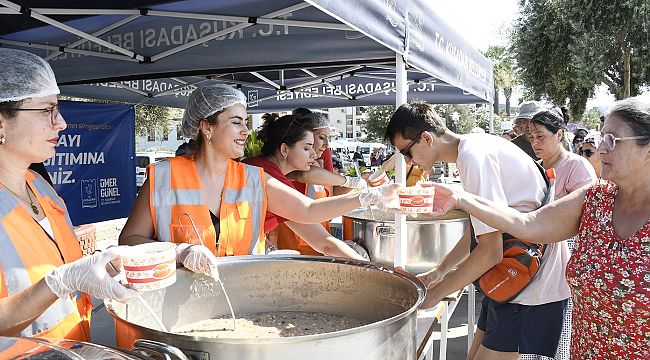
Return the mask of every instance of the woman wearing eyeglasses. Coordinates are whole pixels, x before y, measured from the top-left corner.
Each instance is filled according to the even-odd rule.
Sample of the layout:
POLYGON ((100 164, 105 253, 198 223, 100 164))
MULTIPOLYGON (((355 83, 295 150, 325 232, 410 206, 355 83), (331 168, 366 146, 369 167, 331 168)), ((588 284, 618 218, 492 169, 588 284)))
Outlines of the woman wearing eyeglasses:
POLYGON ((600 178, 601 174, 601 168, 600 155, 598 152, 598 147, 601 141, 601 134, 593 134, 586 137, 580 149, 579 154, 587 160, 593 167, 597 177, 600 178))
MULTIPOLYGON (((152 241, 169 241, 177 243, 177 261, 192 271, 207 273, 216 265, 215 255, 221 256, 265 254, 265 222, 267 211, 300 224, 314 224, 340 215, 355 208, 388 201, 396 196, 396 187, 387 186, 380 189, 367 189, 357 193, 315 200, 306 197, 280 181, 264 174, 263 169, 232 160, 243 156, 249 131, 246 124, 246 98, 241 92, 228 85, 217 84, 197 88, 190 96, 182 122, 182 130, 186 136, 196 140, 193 153, 161 161, 148 168, 149 176, 142 188, 127 222, 120 236, 120 243, 132 245, 152 241)), ((302 159, 312 152, 313 138, 292 141, 292 149, 286 144, 282 145, 283 156, 288 150, 302 152, 302 159), (308 151, 306 142, 310 142, 308 151)), ((289 121, 284 129, 288 134, 303 126, 289 121)))
POLYGON ((59 134, 66 128, 66 123, 58 110, 57 96, 59 92, 54 75, 48 63, 36 55, 22 51, 2 48, 0 52, 0 161, 0 336, 30 336, 90 341, 90 317, 92 306, 88 294, 98 297, 125 301, 138 295, 135 290, 128 289, 117 282, 106 271, 107 263, 120 255, 123 248, 114 248, 109 251, 83 258, 64 202, 44 178, 28 169, 30 163, 39 163, 54 156, 59 134))
POLYGON ((650 236, 650 177, 647 170, 650 166, 650 100, 635 97, 615 102, 610 109, 602 130, 602 141, 598 147, 602 165, 602 180, 573 192, 561 199, 530 213, 521 213, 465 192, 438 185, 435 196, 434 213, 441 214, 453 208, 461 208, 482 221, 522 239, 534 239, 546 243, 554 243, 578 234, 576 245, 567 267, 566 274, 574 305, 571 355, 573 359, 649 359, 648 344, 650 340, 650 236))
MULTIPOLYGON (((308 171, 316 158, 316 153, 314 149, 314 121, 306 117, 302 118, 292 115, 287 115, 282 117, 267 117, 258 136, 264 143, 261 156, 245 159, 245 163, 263 168, 266 173, 284 184, 297 193, 296 184, 285 175, 295 171, 308 171)), ((302 224, 288 220, 272 212, 267 212, 264 230, 279 249, 289 249, 296 250, 305 255, 318 255, 323 254, 332 256, 347 257, 362 260, 364 258, 343 242, 330 235, 329 230, 329 224, 302 224)), ((307 190, 311 189, 314 195, 304 194, 312 198, 327 198, 322 185, 308 184, 307 190)))

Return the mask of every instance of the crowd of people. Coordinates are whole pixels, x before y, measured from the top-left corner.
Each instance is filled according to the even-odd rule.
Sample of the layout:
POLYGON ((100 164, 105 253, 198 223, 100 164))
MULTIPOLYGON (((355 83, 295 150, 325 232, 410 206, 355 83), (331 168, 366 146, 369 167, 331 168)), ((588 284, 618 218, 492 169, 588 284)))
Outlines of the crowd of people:
MULTIPOLYGON (((0 156, 0 335, 50 337, 90 341, 90 296, 127 302, 139 294, 115 280, 115 261, 133 245, 157 241, 176 243, 176 262, 192 271, 207 274, 218 265, 218 256, 260 255, 276 249, 292 249, 304 254, 337 256, 363 260, 363 254, 330 234, 327 221, 356 208, 372 206, 394 211, 399 185, 393 183, 371 188, 361 176, 343 176, 334 170, 330 147, 328 118, 300 107, 288 116, 267 115, 258 137, 264 142, 260 156, 242 159, 248 136, 246 98, 239 90, 224 84, 200 86, 190 94, 182 121, 182 132, 191 140, 177 156, 148 166, 148 175, 119 239, 120 246, 83 258, 64 203, 44 177, 28 168, 53 156, 58 136, 67 126, 58 109, 56 79, 48 63, 29 52, 0 48, 0 156)), ((577 133, 568 143, 566 108, 546 108, 534 101, 523 103, 507 137, 481 133, 457 134, 448 129, 431 104, 414 100, 397 108, 386 127, 385 137, 407 161, 410 176, 422 180, 438 161, 456 163, 464 190, 435 183, 422 186, 436 186, 433 215, 441 215, 456 207, 471 214, 471 228, 437 267, 417 276, 428 288, 422 308, 434 307, 443 298, 475 281, 502 261, 504 239, 518 239, 544 245, 540 268, 527 286, 508 301, 500 302, 486 295, 468 359, 516 359, 523 355, 555 357, 560 343, 571 337, 571 359, 648 359, 650 336, 650 207, 648 166, 650 162, 650 102, 637 97, 616 102, 605 117, 599 134, 577 133), (550 182, 546 175, 551 168, 556 174, 550 182)), ((386 159, 382 149, 372 152, 370 160, 384 172, 394 166, 396 157, 386 159)))

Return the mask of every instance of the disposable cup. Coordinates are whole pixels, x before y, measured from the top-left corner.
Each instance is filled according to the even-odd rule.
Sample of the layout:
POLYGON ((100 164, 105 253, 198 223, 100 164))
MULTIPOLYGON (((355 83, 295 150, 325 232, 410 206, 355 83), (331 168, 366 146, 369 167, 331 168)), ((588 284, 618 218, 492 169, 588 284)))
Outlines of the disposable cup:
POLYGON ((385 172, 381 171, 380 172, 376 172, 371 175, 368 179, 368 182, 371 187, 375 187, 383 185, 388 183, 390 180, 385 172))
POLYGON ((175 283, 176 279, 176 244, 168 242, 153 242, 130 247, 128 253, 121 258, 122 264, 127 282, 135 289, 139 291, 144 291, 162 289, 175 283))
POLYGON ((425 213, 429 213, 433 211, 433 200, 435 191, 435 187, 428 187, 415 186, 411 187, 403 187, 399 189, 399 194, 400 208, 401 212, 409 214, 425 213))

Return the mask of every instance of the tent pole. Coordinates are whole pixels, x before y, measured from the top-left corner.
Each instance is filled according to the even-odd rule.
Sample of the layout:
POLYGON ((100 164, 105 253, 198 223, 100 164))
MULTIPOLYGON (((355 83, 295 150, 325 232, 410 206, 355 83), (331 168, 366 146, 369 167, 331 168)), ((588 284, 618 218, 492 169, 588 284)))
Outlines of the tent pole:
POLYGON ((493 107, 493 102, 490 102, 489 106, 487 108, 489 119, 489 134, 494 134, 494 112, 492 111, 493 107))
MULTIPOLYGON (((407 247, 407 238, 406 215, 399 212, 395 214, 394 260, 394 267, 405 267, 406 263, 407 247)), ((406 65, 401 54, 396 53, 396 108, 407 102, 407 94, 408 90, 406 65)), ((404 157, 397 151, 395 155, 396 159, 395 174, 397 183, 406 185, 406 177, 404 157)))

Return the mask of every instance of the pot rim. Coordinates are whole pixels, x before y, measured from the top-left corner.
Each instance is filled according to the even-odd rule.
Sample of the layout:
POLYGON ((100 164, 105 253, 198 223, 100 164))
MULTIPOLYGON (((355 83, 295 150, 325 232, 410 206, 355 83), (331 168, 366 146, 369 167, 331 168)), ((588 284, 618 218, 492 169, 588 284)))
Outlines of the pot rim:
MULTIPOLYGON (((328 339, 361 332, 368 330, 385 326, 407 317, 415 312, 425 299, 426 293, 426 288, 422 282, 412 274, 399 272, 392 267, 377 263, 351 259, 322 256, 308 256, 304 255, 286 256, 248 255, 244 256, 218 257, 219 261, 225 263, 245 261, 310 261, 351 265, 368 269, 385 272, 406 280, 416 287, 418 299, 413 306, 399 314, 370 324, 334 332, 290 337, 268 338, 231 339, 225 338, 214 338, 186 335, 170 332, 164 332, 157 329, 142 326, 138 324, 126 321, 114 312, 112 306, 112 300, 108 299, 104 300, 106 310, 114 320, 136 328, 144 332, 153 333, 160 338, 172 335, 174 339, 182 341, 194 341, 229 344, 279 344, 301 342, 308 340, 328 339)), ((180 267, 177 271, 190 271, 180 267)))

